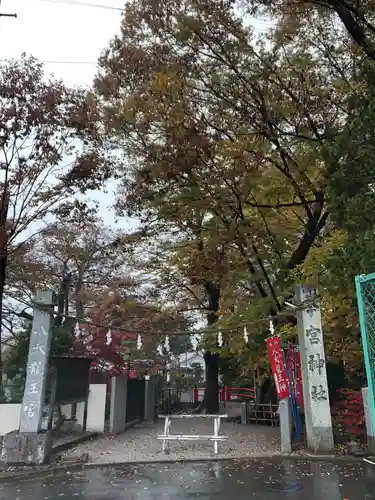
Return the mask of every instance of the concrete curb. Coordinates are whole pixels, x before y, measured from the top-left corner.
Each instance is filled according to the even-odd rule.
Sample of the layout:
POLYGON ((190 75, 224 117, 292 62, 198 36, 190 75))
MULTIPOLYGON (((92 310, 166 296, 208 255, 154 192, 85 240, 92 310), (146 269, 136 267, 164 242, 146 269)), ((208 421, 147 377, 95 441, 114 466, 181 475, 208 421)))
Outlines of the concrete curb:
POLYGON ((60 472, 72 472, 98 468, 114 468, 141 465, 148 465, 182 463, 220 462, 225 461, 239 462, 244 461, 267 459, 288 459, 306 461, 304 460, 331 462, 338 463, 342 462, 363 463, 363 457, 330 455, 320 455, 291 453, 291 454, 276 453, 272 454, 266 453, 245 457, 222 456, 216 457, 211 456, 195 458, 192 457, 180 459, 162 458, 133 461, 119 462, 88 462, 84 463, 78 461, 73 463, 61 464, 40 469, 33 469, 18 472, 16 471, 4 475, 0 475, 0 483, 23 481, 36 478, 42 478, 56 475, 60 472))
POLYGON ((363 456, 345 455, 319 455, 307 453, 300 454, 296 453, 292 453, 290 454, 283 454, 277 455, 286 458, 292 458, 304 460, 318 461, 341 462, 363 462, 363 456))
POLYGON ((52 451, 53 455, 55 455, 62 452, 73 448, 78 445, 91 440, 98 437, 98 433, 94 432, 90 433, 86 433, 80 436, 75 436, 71 439, 64 441, 57 445, 53 446, 52 451))
POLYGON ((251 456, 236 457, 223 455, 219 457, 211 456, 195 458, 190 457, 181 459, 163 458, 144 460, 120 462, 103 463, 97 462, 90 462, 83 464, 83 468, 89 468, 87 469, 98 467, 102 468, 134 466, 135 465, 185 463, 219 462, 224 461, 241 462, 254 460, 277 459, 283 460, 288 459, 304 461, 308 460, 312 461, 341 462, 362 463, 364 457, 327 455, 302 455, 295 453, 288 454, 278 453, 274 454, 264 453, 251 456))
POLYGON ((32 469, 25 471, 17 471, 11 472, 7 474, 0 475, 0 484, 8 482, 15 482, 22 481, 30 479, 47 477, 54 475, 59 472, 68 472, 71 470, 78 470, 83 468, 83 463, 75 463, 71 464, 67 464, 61 465, 51 466, 41 469, 32 469))

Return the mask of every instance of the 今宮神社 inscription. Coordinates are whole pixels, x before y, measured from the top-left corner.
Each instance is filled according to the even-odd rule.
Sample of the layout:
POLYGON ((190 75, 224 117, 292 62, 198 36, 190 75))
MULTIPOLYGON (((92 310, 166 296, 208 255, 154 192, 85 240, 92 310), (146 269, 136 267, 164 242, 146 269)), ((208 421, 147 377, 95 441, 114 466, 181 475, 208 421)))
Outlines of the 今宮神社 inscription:
POLYGON ((323 386, 321 383, 319 386, 315 386, 315 385, 312 386, 311 395, 313 401, 315 402, 322 401, 326 401, 327 399, 327 391, 323 386))
POLYGON ((312 285, 301 285, 296 288, 296 302, 298 306, 297 316, 298 332, 302 370, 303 388, 307 439, 309 447, 315 451, 328 452, 334 448, 330 409, 323 335, 320 308, 318 297, 318 288, 312 285))

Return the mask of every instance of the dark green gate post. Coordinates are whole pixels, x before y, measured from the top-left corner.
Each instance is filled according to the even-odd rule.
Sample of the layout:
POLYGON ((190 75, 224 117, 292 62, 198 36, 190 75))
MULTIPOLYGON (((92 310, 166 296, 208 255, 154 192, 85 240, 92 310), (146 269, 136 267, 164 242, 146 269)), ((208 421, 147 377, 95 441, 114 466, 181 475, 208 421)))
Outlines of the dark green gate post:
POLYGON ((360 275, 355 278, 357 300, 359 315, 362 342, 368 386, 368 393, 370 408, 370 412, 372 424, 372 430, 375 431, 375 272, 366 276, 360 275))

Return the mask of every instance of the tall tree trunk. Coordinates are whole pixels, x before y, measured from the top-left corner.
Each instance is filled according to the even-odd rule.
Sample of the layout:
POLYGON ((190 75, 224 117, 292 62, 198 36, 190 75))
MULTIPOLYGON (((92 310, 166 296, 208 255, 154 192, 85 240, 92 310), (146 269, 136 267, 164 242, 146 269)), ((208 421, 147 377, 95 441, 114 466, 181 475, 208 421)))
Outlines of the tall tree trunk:
POLYGON ((82 273, 78 272, 76 277, 75 292, 75 307, 76 317, 79 318, 83 318, 84 316, 84 310, 82 297, 83 287, 83 282, 82 273))
POLYGON ((206 368, 206 382, 204 399, 202 405, 201 409, 205 409, 207 414, 215 414, 219 413, 219 355, 216 353, 212 353, 209 351, 205 351, 204 357, 206 368))
POLYGON ((54 326, 59 327, 63 326, 65 316, 65 319, 68 315, 68 303, 70 280, 70 273, 68 273, 68 263, 64 262, 62 270, 62 275, 58 294, 57 305, 57 314, 54 321, 54 326))
POLYGON ((375 47, 372 40, 373 30, 373 26, 369 22, 367 26, 370 26, 369 35, 366 34, 365 27, 365 9, 361 10, 359 6, 350 8, 347 4, 348 3, 341 0, 330 0, 331 5, 338 15, 348 32, 356 43, 362 48, 365 53, 371 60, 375 61, 375 47), (362 18, 363 22, 360 22, 362 18))
MULTIPOLYGON (((215 414, 219 413, 219 354, 206 351, 204 357, 206 368, 206 382, 204 398, 200 409, 205 411, 209 414, 215 414)), ((221 291, 220 286, 214 283, 207 283, 205 287, 207 291, 209 312, 207 316, 207 323, 209 327, 215 324, 218 319, 218 315, 221 291)))

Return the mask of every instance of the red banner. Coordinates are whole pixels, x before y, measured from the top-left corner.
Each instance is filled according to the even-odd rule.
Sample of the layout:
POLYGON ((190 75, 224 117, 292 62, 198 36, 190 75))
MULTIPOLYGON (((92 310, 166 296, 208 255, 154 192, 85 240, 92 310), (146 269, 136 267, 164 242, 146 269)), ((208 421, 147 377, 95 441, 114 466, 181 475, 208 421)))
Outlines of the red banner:
POLYGON ((281 340, 279 336, 273 336, 266 340, 270 363, 275 383, 278 399, 289 397, 288 383, 285 371, 284 363, 283 354, 281 346, 281 340))

